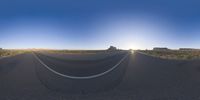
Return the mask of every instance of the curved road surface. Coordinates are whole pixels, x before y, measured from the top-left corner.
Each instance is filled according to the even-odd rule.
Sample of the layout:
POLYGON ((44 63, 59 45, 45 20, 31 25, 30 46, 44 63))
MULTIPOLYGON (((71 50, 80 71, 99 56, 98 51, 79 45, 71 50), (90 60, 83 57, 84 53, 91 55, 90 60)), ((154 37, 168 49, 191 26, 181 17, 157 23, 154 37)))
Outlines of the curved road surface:
POLYGON ((60 93, 50 90, 43 86, 37 77, 35 70, 36 65, 42 66, 34 57, 32 54, 24 54, 13 57, 1 59, 0 62, 0 100, 81 100, 141 100, 200 100, 200 61, 196 60, 197 61, 180 61, 164 60, 147 56, 141 54, 137 54, 131 55, 129 65, 127 68, 126 74, 122 82, 113 90, 107 91, 101 93, 81 94, 77 95, 73 94, 60 93))
POLYGON ((108 70, 114 66, 116 65, 116 63, 120 61, 127 53, 116 54, 116 55, 104 58, 105 59, 93 60, 74 60, 64 59, 56 57, 50 56, 43 54, 39 53, 35 53, 40 60, 49 67, 54 70, 62 74, 73 76, 77 76, 81 77, 94 75, 102 73, 108 70))

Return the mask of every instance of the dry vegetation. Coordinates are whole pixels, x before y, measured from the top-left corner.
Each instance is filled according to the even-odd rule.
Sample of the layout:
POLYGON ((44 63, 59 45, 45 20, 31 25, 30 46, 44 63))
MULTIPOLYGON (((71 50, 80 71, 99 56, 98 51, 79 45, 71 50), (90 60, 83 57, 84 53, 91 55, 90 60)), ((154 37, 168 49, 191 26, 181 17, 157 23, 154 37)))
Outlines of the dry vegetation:
POLYGON ((9 56, 13 56, 19 54, 20 54, 28 52, 32 52, 29 50, 0 50, 0 57, 9 56))
POLYGON ((167 59, 171 59, 184 60, 185 60, 200 59, 200 51, 188 51, 174 50, 161 51, 147 50, 141 50, 143 51, 139 51, 148 55, 149 55, 161 58, 167 59))

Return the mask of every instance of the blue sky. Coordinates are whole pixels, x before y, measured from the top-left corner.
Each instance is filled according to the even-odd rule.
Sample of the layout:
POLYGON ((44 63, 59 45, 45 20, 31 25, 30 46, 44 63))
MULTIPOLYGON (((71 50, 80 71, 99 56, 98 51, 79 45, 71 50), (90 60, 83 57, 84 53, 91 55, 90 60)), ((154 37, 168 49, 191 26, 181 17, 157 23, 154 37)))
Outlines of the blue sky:
POLYGON ((200 10, 200 1, 190 0, 143 0, 16 0, 6 0, 4 1, 0 0, 0 47, 5 48, 40 48, 63 49, 105 49, 111 45, 124 49, 149 49, 160 46, 172 48, 187 47, 200 48, 200 10))

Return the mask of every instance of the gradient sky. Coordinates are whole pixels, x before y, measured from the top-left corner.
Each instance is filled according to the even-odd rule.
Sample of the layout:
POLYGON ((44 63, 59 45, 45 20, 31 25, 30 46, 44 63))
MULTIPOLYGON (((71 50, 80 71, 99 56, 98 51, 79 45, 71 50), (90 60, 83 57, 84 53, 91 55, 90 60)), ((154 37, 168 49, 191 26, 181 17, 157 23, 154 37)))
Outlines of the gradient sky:
POLYGON ((182 47, 195 48, 200 48, 200 1, 198 0, 194 1, 190 0, 187 1, 183 0, 121 0, 6 0, 4 1, 0 0, 0 47, 5 48, 39 48, 62 49, 105 49, 112 45, 122 49, 150 49, 154 47, 160 47, 178 48, 182 47))

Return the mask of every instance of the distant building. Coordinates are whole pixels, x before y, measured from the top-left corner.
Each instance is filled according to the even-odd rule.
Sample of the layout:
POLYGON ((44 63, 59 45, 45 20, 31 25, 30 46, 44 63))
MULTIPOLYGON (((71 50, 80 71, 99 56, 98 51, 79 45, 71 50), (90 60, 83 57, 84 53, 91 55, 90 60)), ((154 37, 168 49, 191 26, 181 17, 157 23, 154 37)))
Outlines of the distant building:
POLYGON ((179 48, 179 50, 184 51, 200 51, 200 49, 190 48, 179 48))
POLYGON ((117 48, 113 46, 111 46, 106 50, 110 51, 114 51, 118 49, 117 48))
POLYGON ((152 49, 155 51, 165 51, 170 50, 168 48, 164 47, 156 47, 152 49))

